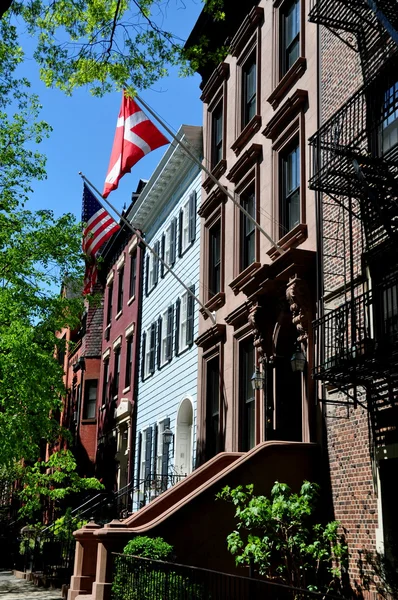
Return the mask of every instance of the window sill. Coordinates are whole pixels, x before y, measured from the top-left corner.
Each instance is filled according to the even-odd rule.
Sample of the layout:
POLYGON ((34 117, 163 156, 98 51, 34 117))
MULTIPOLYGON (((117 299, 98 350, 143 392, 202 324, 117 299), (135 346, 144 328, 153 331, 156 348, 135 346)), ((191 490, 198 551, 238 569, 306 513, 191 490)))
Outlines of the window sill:
MULTIPOLYGON (((217 179, 219 179, 225 172, 227 168, 227 162, 224 158, 211 170, 211 174, 217 179)), ((213 180, 209 177, 207 177, 207 179, 203 182, 202 186, 205 190, 207 194, 212 188, 215 184, 213 180)))
POLYGON ((129 306, 133 303, 135 299, 135 295, 134 295, 128 300, 127 305, 129 306))
POLYGON ((128 393, 131 389, 131 386, 130 385, 126 387, 122 390, 122 394, 128 393))
MULTIPOLYGON (((295 248, 305 241, 308 236, 307 225, 301 223, 297 225, 278 241, 279 246, 284 250, 287 250, 291 248, 295 248)), ((280 255, 277 248, 274 245, 267 253, 272 260, 276 260, 280 255)))
POLYGON ((261 262, 254 262, 241 272, 229 285, 236 296, 240 292, 242 287, 247 284, 248 281, 252 278, 254 274, 261 266, 261 262))
POLYGON ((123 312, 123 310, 121 310, 116 314, 115 319, 116 321, 120 318, 123 312))
POLYGON ((256 132, 260 129, 261 125, 261 115, 255 115, 245 127, 232 145, 231 148, 234 152, 237 157, 243 148, 256 132))
POLYGON ((267 100, 271 105, 274 110, 277 108, 284 97, 290 90, 295 83, 299 80, 306 70, 306 59, 303 57, 299 57, 293 65, 281 79, 267 100))
POLYGON ((81 425, 95 425, 97 421, 96 418, 85 418, 81 420, 81 425))
MULTIPOLYGON (((220 292, 215 295, 209 300, 205 303, 205 307, 209 312, 215 311, 221 308, 225 303, 225 294, 224 292, 220 292)), ((200 311, 204 318, 207 319, 209 315, 208 314, 202 307, 200 311)))

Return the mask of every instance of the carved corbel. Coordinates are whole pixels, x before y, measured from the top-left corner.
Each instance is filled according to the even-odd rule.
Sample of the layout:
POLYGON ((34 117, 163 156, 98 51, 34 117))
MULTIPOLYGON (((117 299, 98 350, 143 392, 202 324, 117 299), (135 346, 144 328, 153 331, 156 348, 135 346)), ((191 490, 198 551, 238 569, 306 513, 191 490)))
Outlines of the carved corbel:
POLYGON ((265 311, 263 306, 257 302, 255 302, 250 307, 248 316, 248 320, 253 330, 254 334, 254 338, 253 345, 257 350, 260 361, 262 361, 265 356, 265 337, 264 333, 265 311))
POLYGON ((286 298, 289 304, 292 315, 292 323, 296 326, 298 333, 298 341, 306 344, 308 337, 308 331, 311 309, 311 297, 309 287, 306 281, 296 276, 289 280, 286 291, 286 298))

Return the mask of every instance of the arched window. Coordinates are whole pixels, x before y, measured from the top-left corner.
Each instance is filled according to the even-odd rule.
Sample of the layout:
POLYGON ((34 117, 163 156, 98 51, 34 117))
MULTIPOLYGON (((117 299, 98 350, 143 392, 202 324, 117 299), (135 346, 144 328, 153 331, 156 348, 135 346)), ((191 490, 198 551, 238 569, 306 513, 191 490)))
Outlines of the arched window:
POLYGON ((185 398, 180 404, 177 417, 176 432, 175 455, 175 459, 174 463, 177 473, 186 475, 192 472, 192 457, 193 435, 193 406, 190 398, 185 398))

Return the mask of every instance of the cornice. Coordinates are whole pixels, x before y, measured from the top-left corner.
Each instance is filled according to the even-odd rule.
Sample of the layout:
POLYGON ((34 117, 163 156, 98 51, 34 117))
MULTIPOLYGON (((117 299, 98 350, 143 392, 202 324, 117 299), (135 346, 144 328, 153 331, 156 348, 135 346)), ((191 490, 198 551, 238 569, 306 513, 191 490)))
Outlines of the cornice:
POLYGON ((202 203, 197 211, 199 216, 203 218, 207 218, 209 216, 223 203, 227 202, 227 195, 222 192, 220 188, 216 188, 202 203))
POLYGON ((217 343, 221 342, 225 340, 226 328, 226 324, 217 324, 208 329, 195 340, 195 344, 199 347, 205 350, 213 346, 217 343))
POLYGON ((218 90, 221 86, 224 81, 229 77, 230 68, 228 63, 222 62, 216 68, 204 87, 200 99, 202 102, 207 103, 213 98, 218 90))
POLYGON ((264 18, 264 9, 260 7, 256 6, 250 12, 246 17, 239 28, 237 32, 233 38, 230 44, 230 51, 231 55, 236 57, 242 50, 244 46, 247 42, 257 27, 264 18))
POLYGON ((248 318, 250 308, 247 302, 245 302, 230 313, 225 317, 225 322, 230 325, 236 328, 246 323, 248 318))
POLYGON ((258 162, 262 154, 262 145, 253 143, 242 155, 240 159, 233 165, 226 176, 228 180, 234 183, 238 182, 249 170, 253 166, 258 162))
POLYGON ((288 98, 269 121, 262 133, 267 139, 275 140, 280 133, 286 126, 308 103, 308 92, 305 90, 297 89, 292 96, 288 98))

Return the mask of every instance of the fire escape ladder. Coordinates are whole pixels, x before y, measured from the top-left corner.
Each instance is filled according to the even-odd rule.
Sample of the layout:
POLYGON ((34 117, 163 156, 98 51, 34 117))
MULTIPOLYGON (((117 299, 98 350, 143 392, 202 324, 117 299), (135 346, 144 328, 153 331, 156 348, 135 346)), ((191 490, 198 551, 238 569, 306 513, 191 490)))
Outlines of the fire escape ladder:
POLYGON ((368 390, 368 404, 370 415, 370 420, 375 446, 380 449, 388 445, 398 443, 398 379, 397 375, 387 375, 384 377, 374 381, 368 390))
POLYGON ((398 46, 398 12, 395 0, 380 0, 377 2, 374 0, 367 0, 367 3, 375 15, 378 20, 388 33, 398 46))

